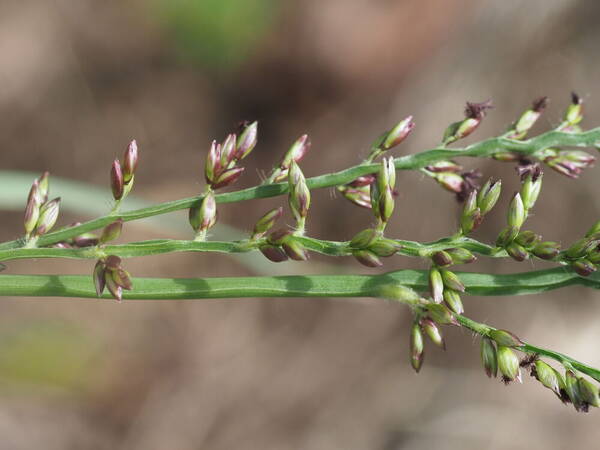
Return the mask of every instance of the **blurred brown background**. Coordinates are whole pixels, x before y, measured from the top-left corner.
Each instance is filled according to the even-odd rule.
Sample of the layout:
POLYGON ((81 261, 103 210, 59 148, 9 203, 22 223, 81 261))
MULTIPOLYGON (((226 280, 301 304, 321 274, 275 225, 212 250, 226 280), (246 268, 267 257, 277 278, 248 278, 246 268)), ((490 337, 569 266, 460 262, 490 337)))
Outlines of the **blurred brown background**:
MULTIPOLYGON (((600 125, 599 2, 567 0, 476 1, 472 0, 173 0, 131 1, 3 0, 0 4, 0 168, 51 173, 108 188, 109 163, 122 153, 129 139, 137 138, 142 153, 134 194, 154 202, 194 195, 202 188, 202 165, 211 139, 221 139, 242 119, 259 119, 259 141, 238 187, 254 185, 298 135, 309 132, 314 146, 302 165, 308 177, 359 163, 374 136, 411 113, 418 128, 394 154, 422 151, 437 144, 447 123, 461 118, 464 101, 493 98, 496 106, 469 142, 500 133, 536 96, 547 95, 553 100, 535 132, 557 125, 573 88, 586 100, 586 126, 600 125)), ((0 303, 0 432, 2 449, 457 449, 594 448, 600 437, 597 410, 585 415, 563 406, 533 379, 508 387, 486 378, 480 365, 478 341, 462 330, 446 330, 448 351, 428 347, 423 370, 416 377, 408 361, 408 330, 411 318, 405 308, 373 300, 229 300, 186 302, 128 302, 21 299, 3 299, 0 303)), ((536 296, 508 298, 466 298, 467 314, 595 365, 600 365, 597 293, 575 288, 536 296)), ((547 171, 543 193, 528 226, 552 240, 572 242, 599 216, 597 172, 591 169, 576 182, 547 171)), ((459 208, 451 196, 417 173, 398 173, 399 196, 390 236, 430 241, 454 231, 459 208)), ((137 276, 219 276, 251 274, 250 268, 233 257, 179 254, 126 262, 137 276)), ((312 236, 345 240, 370 222, 370 214, 325 191, 316 192, 307 228, 312 236)), ((503 179, 504 196, 477 234, 482 240, 492 241, 503 222, 509 194, 517 188, 517 177, 509 164, 469 161, 464 164, 503 179)), ((278 199, 220 207, 221 222, 249 230, 260 211, 284 201, 278 199)), ((93 263, 35 261, 9 264, 9 273, 91 273, 93 263)), ((277 266, 278 273, 369 272, 354 262, 315 258, 316 263, 277 266)), ((480 262, 467 270, 510 272, 544 267, 541 263, 480 262)), ((22 212, 3 212, 0 239, 13 239, 21 233, 22 212)), ((129 224, 124 239, 143 239, 175 234, 129 224)), ((385 269, 425 267, 422 262, 399 257, 386 261, 385 269)), ((65 211, 60 224, 87 217, 65 211)))

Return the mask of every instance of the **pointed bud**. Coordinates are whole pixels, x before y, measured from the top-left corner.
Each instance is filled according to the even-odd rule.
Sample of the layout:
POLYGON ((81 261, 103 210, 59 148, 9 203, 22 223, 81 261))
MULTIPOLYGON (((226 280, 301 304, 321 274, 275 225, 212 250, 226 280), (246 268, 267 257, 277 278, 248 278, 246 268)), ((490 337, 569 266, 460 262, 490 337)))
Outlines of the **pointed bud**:
POLYGON ((497 377, 498 366, 496 348, 494 342, 489 338, 484 336, 481 340, 481 344, 480 351, 481 358, 484 369, 488 377, 497 377))
POLYGON ((429 285, 433 301, 436 303, 441 303, 443 300, 443 295, 444 285, 441 273, 436 267, 432 267, 429 272, 429 285))
POLYGON ((453 161, 449 160, 442 160, 434 163, 425 167, 425 169, 431 172, 437 173, 442 172, 461 172, 464 168, 453 161))
POLYGON ((592 406, 597 407, 600 405, 600 400, 598 387, 594 384, 583 377, 578 377, 578 389, 582 399, 584 402, 592 406))
POLYGON ((380 257, 388 257, 392 256, 398 252, 402 247, 402 246, 395 241, 391 239, 386 239, 382 238, 378 239, 370 245, 369 244, 368 250, 380 257))
POLYGON ((52 229, 55 224, 58 217, 59 212, 60 200, 60 196, 41 206, 39 216, 34 234, 38 236, 45 234, 52 229))
POLYGON ((481 189, 477 195, 477 205, 480 209, 481 215, 485 215, 494 207, 498 200, 501 192, 501 182, 500 180, 492 182, 492 180, 488 180, 481 189))
POLYGON ((410 343, 410 348, 411 364, 414 369, 417 373, 420 371, 422 365, 424 354, 424 346, 423 335, 421 331, 420 327, 418 323, 414 323, 411 328, 410 343))
POLYGON ((517 236, 514 241, 515 243, 520 245, 526 248, 530 248, 536 245, 541 240, 541 236, 532 231, 527 230, 525 231, 521 231, 517 236))
POLYGON ((236 138, 235 134, 229 134, 223 142, 221 146, 220 162, 220 166, 224 169, 229 168, 231 162, 234 160, 236 148, 236 138))
POLYGON ((581 394, 579 390, 579 385, 578 378, 572 370, 566 370, 564 380, 565 386, 565 390, 569 399, 573 404, 577 411, 581 411, 585 409, 585 408, 581 394))
POLYGON ((462 248, 451 248, 445 250, 447 254, 451 257, 453 264, 466 264, 474 262, 476 258, 473 253, 466 249, 462 248))
POLYGON ((106 226, 103 230, 99 240, 99 244, 104 244, 110 241, 117 239, 120 235, 122 230, 123 224, 123 220, 119 218, 114 222, 106 226))
POLYGON ((454 315, 446 306, 442 304, 432 303, 428 303, 425 307, 429 314, 430 318, 439 324, 446 324, 459 325, 458 321, 454 315))
POLYGON ((196 232, 204 232, 213 227, 216 222, 217 216, 216 203, 214 193, 210 191, 197 203, 189 209, 189 223, 196 232))
POLYGON ((255 225, 252 235, 251 239, 256 239, 260 238, 273 227, 276 221, 281 217, 283 213, 283 207, 279 207, 269 211, 258 220, 255 225))
POLYGON ((404 303, 417 303, 420 299, 419 295, 412 289, 403 285, 395 283, 386 283, 377 286, 377 291, 376 296, 384 299, 396 301, 404 303))
POLYGON ((529 254, 525 248, 515 242, 512 242, 506 246, 506 250, 510 257, 516 261, 521 262, 528 258, 529 254))
POLYGON ((215 140, 213 140, 207 156, 205 167, 205 179, 208 184, 212 184, 215 180, 217 176, 221 173, 222 169, 220 162, 221 154, 221 148, 220 144, 217 144, 215 140))
POLYGON ((383 265, 377 256, 372 252, 368 250, 355 250, 351 253, 357 261, 362 264, 368 267, 379 267, 383 265))
POLYGON ((125 184, 127 184, 131 181, 134 176, 138 163, 138 149, 136 140, 132 140, 128 146, 125 152, 123 160, 123 179, 125 184))
POLYGON ((28 198, 26 206, 24 221, 24 226, 27 236, 29 236, 35 228, 39 218, 41 204, 39 198, 39 187, 38 182, 39 181, 35 180, 31 188, 28 198))
POLYGON ((519 359, 513 350, 509 347, 499 345, 497 349, 497 356, 498 368, 503 377, 506 382, 514 381, 515 379, 521 382, 521 375, 519 365, 519 359))
POLYGON ((123 289, 127 290, 131 290, 133 286, 129 273, 121 268, 119 268, 111 271, 111 275, 116 285, 117 285, 123 289))
POLYGON ((252 151, 256 145, 257 141, 257 132, 258 122, 254 121, 244 129, 238 139, 237 148, 235 154, 236 160, 240 160, 245 158, 252 151))
POLYGON ((449 172, 443 172, 434 174, 434 179, 445 189, 451 192, 458 193, 462 191, 464 183, 463 177, 457 173, 449 172))
POLYGON ((542 181, 542 174, 536 177, 532 174, 528 174, 525 178, 522 185, 520 193, 524 206, 526 210, 533 208, 538 197, 541 189, 542 181))
POLYGON ((225 187, 230 185, 236 182, 239 177, 241 176, 245 169, 244 167, 234 167, 224 171, 217 177, 212 185, 211 185, 213 189, 217 189, 225 187))
POLYGON ((105 286, 105 266, 104 261, 98 260, 94 268, 93 275, 93 280, 97 295, 99 297, 101 296, 104 290, 105 286))
POLYGON ((49 190, 49 173, 50 172, 46 171, 37 179, 38 191, 37 193, 40 204, 44 203, 48 200, 49 190))
POLYGON ((111 170, 110 179, 111 177, 111 187, 114 199, 119 200, 123 197, 124 189, 124 181, 122 172, 121 165, 118 159, 115 159, 112 165, 111 170))
POLYGON ((600 240, 587 237, 578 240, 568 249, 567 249, 565 253, 567 257, 573 259, 580 258, 586 255, 596 249, 600 240))
POLYGON ((500 232, 496 240, 496 245, 503 248, 507 246, 512 242, 513 242, 517 235, 518 235, 519 229, 513 226, 507 226, 500 232))
POLYGON ((575 125, 582 121, 583 115, 582 116, 583 109, 582 104, 582 100, 575 92, 571 92, 571 103, 568 107, 565 113, 564 120, 570 125, 575 125))
POLYGON ((532 375, 546 387, 550 389, 558 395, 560 395, 559 381, 557 376, 557 372, 553 368, 543 361, 538 359, 534 364, 534 370, 532 370, 532 375))
POLYGON ((456 290, 454 291, 464 292, 465 290, 464 284, 462 283, 457 275, 449 270, 441 270, 441 278, 442 276, 444 286, 451 289, 456 290))
POLYGON ((499 345, 507 347, 518 347, 524 345, 524 342, 518 337, 514 334, 509 331, 496 329, 489 332, 489 337, 495 341, 499 345))
POLYGON ((284 251, 279 247, 271 245, 265 244, 259 247, 260 252, 268 259, 273 262, 281 262, 285 261, 289 258, 284 251))
POLYGON ((344 197, 356 205, 364 208, 371 209, 371 205, 370 186, 363 186, 355 188, 347 185, 338 186, 338 191, 341 192, 344 197))
POLYGON ((383 149, 387 150, 398 145, 409 135, 413 128, 414 128, 415 124, 412 120, 413 116, 408 116, 408 117, 399 122, 397 125, 388 132, 383 142, 383 149))
POLYGON ((123 288, 116 283, 113 277, 113 272, 106 269, 105 274, 105 278, 106 286, 113 297, 118 301, 122 301, 122 294, 123 288))
POLYGON ((304 175, 296 162, 292 161, 290 168, 288 177, 289 189, 289 196, 288 194, 289 205, 293 215, 297 222, 299 222, 306 218, 310 206, 311 196, 310 190, 308 189, 304 175))
POLYGON ((517 229, 520 229, 524 222, 526 218, 526 214, 523 202, 519 193, 516 193, 510 203, 509 207, 507 221, 508 219, 508 225, 517 229))
POLYGON ((351 248, 359 249, 363 249, 368 247, 381 237, 381 232, 374 229, 366 229, 357 233, 352 239, 349 244, 351 248))
POLYGON ((300 261, 305 261, 309 259, 309 254, 305 247, 296 239, 294 239, 292 235, 286 239, 281 243, 283 249, 289 258, 293 260, 300 261))
POLYGON ((596 266, 587 259, 583 258, 573 262, 571 265, 575 272, 581 276, 586 277, 597 270, 596 266))
POLYGON ((284 156, 280 164, 280 169, 290 169, 292 162, 298 163, 306 154, 311 147, 311 143, 309 137, 305 134, 296 140, 289 149, 284 156))
POLYGON ((461 300, 460 295, 458 292, 451 289, 445 289, 443 293, 443 297, 445 302, 451 311, 457 314, 462 314, 464 311, 464 307, 461 300))
POLYGON ((450 254, 445 251, 441 250, 443 251, 438 251, 434 252, 431 256, 432 261, 439 267, 445 267, 449 266, 453 264, 453 260, 450 254))
POLYGON ((560 244, 553 242, 547 241, 545 242, 541 242, 535 245, 533 249, 532 248, 532 253, 539 258, 547 260, 551 260, 558 256, 560 252, 560 244))
POLYGON ((473 231, 480 225, 482 220, 482 216, 480 210, 477 206, 476 200, 477 196, 477 191, 474 190, 470 192, 465 202, 461 216, 460 222, 461 224, 461 230, 464 235, 466 235, 473 231))
POLYGON ((448 144, 468 136, 479 126, 488 109, 492 108, 491 100, 480 103, 475 103, 467 102, 465 113, 466 118, 462 121, 451 124, 446 130, 444 134, 443 141, 444 144, 448 144))
POLYGON ((422 328, 434 344, 444 349, 445 351, 445 343, 440 330, 435 322, 429 318, 425 317, 420 320, 420 324, 422 328))

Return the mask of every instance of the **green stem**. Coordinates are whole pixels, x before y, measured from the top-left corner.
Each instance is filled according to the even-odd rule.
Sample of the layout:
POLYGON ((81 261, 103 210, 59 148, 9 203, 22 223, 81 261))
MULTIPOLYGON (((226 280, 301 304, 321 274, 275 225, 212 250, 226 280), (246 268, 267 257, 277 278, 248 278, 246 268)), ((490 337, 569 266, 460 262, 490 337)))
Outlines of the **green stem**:
MULTIPOLYGON (((397 170, 414 170, 442 160, 458 157, 483 157, 490 156, 499 151, 512 151, 527 155, 549 147, 590 147, 600 142, 600 127, 589 131, 580 133, 568 133, 557 131, 550 131, 525 141, 512 140, 501 137, 491 138, 463 148, 448 149, 444 148, 436 148, 426 151, 396 158, 394 162, 397 170)), ((46 246, 69 239, 83 233, 102 228, 118 218, 126 222, 167 213, 188 208, 203 196, 197 196, 158 204, 150 207, 102 217, 81 224, 42 236, 39 241, 39 246, 46 246)), ((368 164, 364 163, 344 170, 307 179, 308 189, 328 188, 348 183, 360 176, 376 172, 380 164, 368 164)), ((289 183, 278 183, 253 187, 233 192, 216 195, 216 202, 221 203, 229 203, 277 196, 287 193, 289 183)), ((0 249, 18 248, 23 245, 22 239, 0 244, 0 249)))
MULTIPOLYGON (((124 300, 164 300, 269 297, 374 297, 378 295, 378 288, 383 284, 395 283, 421 290, 427 287, 427 271, 403 270, 380 275, 323 275, 301 276, 201 278, 193 279, 133 278, 135 289, 124 293, 124 300)), ((474 295, 513 295, 538 293, 571 285, 584 285, 600 288, 600 276, 592 279, 584 279, 562 268, 514 274, 496 275, 469 273, 461 273, 460 277, 466 287, 466 293, 474 295)), ((21 275, 0 275, 0 296, 97 298, 91 276, 21 275)), ((527 353, 536 353, 555 360, 564 365, 568 365, 593 378, 600 381, 600 371, 560 353, 526 343, 517 349, 527 353)), ((487 335, 493 328, 463 316, 456 316, 461 325, 481 335, 487 335)), ((107 292, 102 298, 111 298, 107 292)))

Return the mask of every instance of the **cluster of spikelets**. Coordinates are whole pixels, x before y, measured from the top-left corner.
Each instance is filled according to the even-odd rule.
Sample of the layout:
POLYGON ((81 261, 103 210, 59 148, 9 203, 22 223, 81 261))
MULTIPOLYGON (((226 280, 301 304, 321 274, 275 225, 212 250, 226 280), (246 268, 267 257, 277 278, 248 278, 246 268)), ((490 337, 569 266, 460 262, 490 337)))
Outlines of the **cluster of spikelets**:
MULTIPOLYGON (((543 175, 540 164, 544 164, 561 174, 575 178, 596 159, 585 151, 546 148, 526 157, 516 152, 500 151, 491 155, 495 160, 516 162, 522 188, 512 197, 508 210, 507 224, 498 235, 494 250, 520 262, 535 257, 570 266, 580 275, 586 276, 595 271, 600 263, 600 222, 594 225, 583 238, 562 252, 558 243, 544 240, 533 231, 523 230, 523 226, 540 193, 543 175)), ((380 258, 392 256, 403 249, 398 241, 385 237, 386 226, 394 211, 396 175, 395 158, 384 156, 409 136, 415 125, 410 115, 376 139, 365 162, 370 164, 383 155, 377 170, 336 187, 338 191, 355 205, 372 210, 374 224, 340 246, 338 254, 352 256, 366 267, 377 267, 383 264, 380 258)), ((424 334, 436 345, 445 348, 440 325, 462 325, 464 308, 461 298, 466 286, 450 268, 454 265, 471 263, 477 259, 472 252, 463 247, 447 247, 417 255, 430 261, 429 292, 423 296, 404 286, 380 286, 380 296, 405 302, 413 309, 414 319, 410 334, 410 356, 413 369, 420 372, 424 355, 424 334)), ((299 164, 311 147, 309 136, 303 135, 294 142, 262 184, 287 182, 289 209, 295 221, 295 226, 273 229, 283 213, 283 206, 267 211, 257 222, 249 238, 243 242, 246 250, 256 249, 273 262, 291 260, 304 261, 310 257, 303 240, 311 199, 311 192, 299 164)), ((495 377, 500 373, 503 382, 521 381, 521 368, 528 368, 533 376, 565 402, 571 402, 578 411, 586 411, 591 406, 599 406, 598 388, 566 363, 564 375, 543 361, 510 331, 489 328, 481 333, 481 356, 486 375, 495 377), (520 362, 515 351, 525 352, 529 355, 520 362)), ((206 189, 189 210, 189 221, 197 241, 204 241, 217 220, 216 192, 235 183, 245 170, 241 163, 257 145, 257 122, 242 124, 238 134, 229 134, 222 143, 212 142, 204 166, 206 189)), ((481 188, 477 183, 481 175, 476 170, 466 171, 453 160, 439 160, 419 169, 453 194, 463 203, 456 237, 466 237, 480 226, 484 218, 496 204, 501 192, 501 181, 488 180, 481 188)), ((104 246, 120 236, 123 225, 122 219, 117 219, 102 229, 101 234, 86 233, 56 244, 56 247, 96 247, 100 256, 93 271, 93 279, 98 297, 107 289, 115 299, 122 300, 123 291, 133 289, 131 276, 123 267, 121 257, 103 253, 104 246)), ((27 202, 24 222, 26 246, 35 246, 38 238, 53 228, 58 216, 60 198, 48 201, 49 181, 46 171, 32 186, 27 202)), ((133 187, 138 160, 138 148, 135 140, 127 146, 122 162, 116 159, 111 166, 110 183, 115 202, 114 215, 133 187)), ((475 132, 492 104, 487 101, 482 103, 467 103, 464 118, 450 125, 444 132, 440 149, 475 132)), ((500 138, 522 140, 544 111, 548 101, 545 97, 536 100, 500 138)), ((582 118, 582 100, 574 93, 563 120, 556 130, 568 133, 580 132, 579 122, 582 118)))

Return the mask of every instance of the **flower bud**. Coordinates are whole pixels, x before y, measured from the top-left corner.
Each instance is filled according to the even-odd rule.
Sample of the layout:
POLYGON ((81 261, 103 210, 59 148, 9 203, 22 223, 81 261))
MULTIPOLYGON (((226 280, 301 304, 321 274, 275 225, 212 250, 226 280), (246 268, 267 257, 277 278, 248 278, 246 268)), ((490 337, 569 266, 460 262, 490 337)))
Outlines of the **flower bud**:
POLYGON ((101 235, 99 240, 99 244, 103 244, 116 239, 120 236, 122 230, 123 224, 123 220, 119 218, 115 221, 105 227, 104 228, 101 235))
POLYGON ((338 186, 338 191, 341 192, 344 197, 356 205, 364 208, 371 209, 371 205, 370 186, 363 186, 355 188, 347 185, 338 186))
POLYGON ((257 141, 257 130, 258 122, 254 121, 248 125, 240 135, 237 141, 237 148, 235 152, 235 159, 239 161, 243 159, 253 150, 256 145, 257 141))
POLYGON ((371 174, 367 175, 361 176, 344 186, 348 186, 354 188, 369 186, 376 180, 376 174, 371 174))
POLYGON ((122 294, 123 288, 114 281, 113 275, 113 271, 105 270, 105 278, 106 286, 111 294, 117 301, 122 302, 122 294))
POLYGON ((224 169, 230 168, 230 163, 234 160, 236 149, 236 138, 235 134, 229 134, 223 142, 221 146, 220 157, 220 166, 224 169))
POLYGON ((464 183, 463 177, 457 173, 449 172, 443 172, 434 174, 434 179, 445 189, 451 192, 458 193, 462 191, 464 183))
POLYGON ((424 346, 423 335, 421 331, 420 327, 418 323, 414 323, 411 328, 410 343, 410 348, 411 364, 414 369, 417 373, 420 371, 422 365, 424 354, 424 346))
POLYGON ((49 193, 49 172, 45 171, 37 180, 38 192, 37 190, 38 199, 40 204, 47 202, 49 193))
POLYGON ((35 235, 40 236, 47 233, 55 224, 59 213, 60 197, 58 197, 49 202, 48 202, 41 206, 39 216, 34 233, 35 235))
POLYGON ((444 285, 441 273, 436 267, 432 267, 429 272, 429 284, 432 298, 435 303, 441 303, 443 300, 443 295, 444 285))
POLYGON ((376 296, 384 299, 396 301, 403 303, 415 303, 420 300, 420 296, 412 289, 403 285, 396 283, 386 283, 377 286, 377 292, 376 296))
POLYGON ((445 131, 443 139, 443 144, 446 145, 468 136, 478 127, 485 114, 488 109, 492 108, 491 100, 480 103, 475 103, 467 102, 465 113, 466 118, 464 120, 451 124, 445 131))
POLYGON ((532 231, 527 230, 520 232, 517 236, 514 241, 517 244, 526 248, 530 248, 537 244, 541 240, 541 236, 532 231))
POLYGON ((568 258, 575 259, 580 258, 586 255, 596 249, 600 240, 590 238, 586 237, 578 240, 568 249, 567 249, 565 253, 568 258))
POLYGON ((138 163, 138 149, 136 140, 132 140, 128 146, 125 152, 123 160, 123 179, 125 184, 127 184, 133 179, 138 163))
POLYGON ((578 389, 582 399, 584 402, 592 406, 596 407, 600 406, 600 400, 598 387, 594 384, 583 377, 578 377, 578 389))
POLYGON ((510 203, 508 213, 508 225, 517 229, 520 229, 524 222, 526 218, 526 214, 523 202, 521 197, 519 193, 516 193, 510 203))
POLYGON ((560 396, 560 390, 559 383, 556 371, 550 366, 542 360, 539 359, 534 362, 534 365, 532 371, 532 375, 546 387, 550 389, 558 395, 560 396))
POLYGON ((357 261, 364 265, 368 267, 379 267, 383 265, 377 256, 372 252, 368 250, 355 250, 351 253, 357 261))
POLYGON ((274 245, 279 246, 290 236, 293 234, 293 231, 285 228, 281 228, 276 230, 269 234, 267 238, 267 242, 274 245))
POLYGON ((434 163, 425 167, 425 169, 431 172, 437 173, 442 172, 460 172, 464 168, 453 161, 449 160, 442 160, 434 163))
POLYGON ((409 135, 413 128, 414 128, 415 124, 412 120, 412 116, 408 116, 408 117, 399 122, 397 125, 388 132, 383 142, 383 149, 387 150, 398 145, 409 135))
POLYGON ((123 197, 124 189, 124 182, 123 175, 120 162, 116 158, 112 164, 110 178, 111 176, 111 187, 114 199, 119 200, 123 197))
POLYGON ((211 185, 212 189, 217 189, 228 186, 234 183, 242 174, 245 169, 244 167, 235 167, 226 170, 219 174, 211 185))
POLYGON ((500 232, 498 236, 496 241, 496 245, 503 248, 510 244, 516 237, 518 235, 519 229, 513 226, 507 226, 500 232))
POLYGON ((370 245, 369 244, 368 250, 372 252, 376 255, 380 257, 388 257, 392 256, 398 252, 402 247, 402 246, 392 239, 387 239, 382 238, 378 239, 370 245))
POLYGON ((196 233, 205 232, 212 227, 216 222, 217 216, 215 196, 213 192, 209 190, 200 201, 190 208, 189 213, 189 222, 196 233))
POLYGON ((583 109, 582 104, 582 100, 575 92, 571 92, 571 103, 568 107, 565 113, 564 120, 570 125, 575 125, 582 121, 583 116, 582 113, 583 109))
POLYGON ((565 391, 569 399, 573 404, 576 410, 579 411, 585 410, 585 406, 579 389, 579 385, 578 378, 572 370, 566 370, 564 380, 565 387, 565 391))
POLYGON ((105 279, 105 265, 102 260, 98 260, 94 268, 93 273, 93 280, 97 295, 99 297, 101 296, 104 290, 106 284, 105 279))
POLYGON ((494 207, 498 200, 501 192, 501 182, 500 180, 492 182, 492 180, 488 180, 477 194, 477 205, 482 215, 486 214, 494 207))
POLYGON ((442 304, 432 303, 428 303, 425 307, 429 314, 430 318, 439 324, 446 324, 459 325, 458 321, 454 315, 446 306, 442 304))
POLYGON ((112 278, 117 285, 123 289, 127 290, 131 290, 133 287, 131 279, 129 273, 121 268, 117 268, 119 269, 112 270, 111 273, 112 278))
POLYGON ((499 369, 503 376, 503 380, 507 383, 516 379, 517 381, 521 382, 521 375, 519 365, 519 359, 513 350, 509 347, 498 345, 497 352, 498 369, 499 369))
MULTIPOLYGON (((461 216, 461 232, 466 235, 478 228, 482 221, 482 216, 480 212, 479 208, 475 208, 474 210, 468 213, 463 213, 461 216)), ((475 194, 475 191, 471 192, 475 194)))
POLYGON ((289 258, 284 251, 279 247, 272 245, 264 244, 259 247, 260 252, 268 259, 273 262, 281 262, 285 261, 289 258))
POLYGON ((119 256, 115 255, 110 255, 104 260, 107 270, 114 270, 120 268, 122 263, 122 259, 119 256))
POLYGON ((221 154, 221 147, 219 143, 218 145, 214 139, 207 155, 207 159, 205 165, 205 179, 208 184, 212 184, 215 180, 217 176, 221 173, 222 169, 220 162, 221 154))
POLYGON ((444 250, 449 254, 454 264, 467 264, 476 261, 476 258, 473 253, 468 250, 464 248, 452 248, 444 250))
POLYGON ((260 238, 273 227, 276 221, 281 217, 283 213, 283 207, 279 207, 269 211, 258 220, 255 225, 252 235, 251 239, 256 239, 260 238))
POLYGON ((27 236, 29 236, 35 228, 39 218, 41 204, 39 198, 39 185, 37 180, 35 180, 31 188, 28 198, 26 206, 24 221, 24 226, 27 236))
POLYGON ((511 133, 507 137, 511 139, 521 139, 525 137, 527 133, 537 121, 546 107, 548 99, 547 97, 541 97, 533 102, 532 107, 524 112, 514 125, 511 133))
POLYGON ((499 161, 506 162, 514 162, 519 161, 520 157, 520 155, 516 153, 508 151, 503 151, 501 152, 497 152, 493 154, 492 153, 492 158, 499 161))
POLYGON ((449 266, 453 264, 453 260, 451 256, 448 252, 441 250, 442 251, 437 251, 432 254, 431 257, 432 261, 439 267, 444 267, 449 266))
POLYGON ((541 242, 535 245, 532 250, 532 253, 539 258, 547 260, 551 260, 558 256, 560 252, 560 244, 553 242, 547 241, 545 242, 541 242))
POLYGON ((526 260, 528 258, 529 254, 525 248, 515 242, 512 242, 506 246, 506 250, 510 257, 519 262, 526 260))
POLYGON ((484 336, 481 340, 480 354, 483 366, 486 374, 489 378, 497 376, 498 367, 498 363, 496 349, 494 342, 490 339, 484 336))
POLYGON ((373 243, 382 236, 381 232, 377 230, 373 229, 366 229, 357 233, 352 239, 349 244, 351 248, 361 249, 369 247, 373 243))
POLYGON ((429 318, 425 317, 420 320, 420 324, 422 328, 434 344, 444 349, 445 351, 445 343, 440 330, 435 322, 429 318))
POLYGON ((284 156, 280 164, 280 169, 290 169, 292 162, 298 163, 306 154, 311 147, 311 143, 309 137, 305 134, 296 140, 289 149, 284 156))
POLYGON ((289 258, 298 261, 305 261, 309 259, 309 254, 305 247, 296 239, 293 238, 293 236, 289 236, 288 238, 284 240, 282 244, 281 244, 283 249, 289 258))
POLYGON ((518 337, 514 334, 509 331, 505 330, 496 329, 489 332, 488 336, 492 339, 499 345, 507 347, 518 347, 524 345, 524 342, 518 337))
POLYGON ((451 311, 457 314, 462 314, 464 311, 464 307, 461 300, 460 295, 458 292, 451 289, 445 289, 443 293, 443 297, 445 302, 451 311))
POLYGON ((571 266, 575 271, 575 272, 581 276, 585 277, 589 275, 597 270, 596 266, 587 259, 583 258, 572 262, 571 266))
POLYGON ((288 196, 290 208, 297 222, 301 221, 307 216, 310 205, 311 196, 310 191, 307 186, 305 178, 301 170, 294 160, 292 162, 289 171, 288 179, 289 187, 289 196, 288 196))
POLYGON ((449 270, 441 270, 441 274, 443 281, 444 286, 451 289, 456 290, 454 291, 464 292, 465 290, 464 284, 462 283, 457 275, 449 270))
POLYGON ((528 210, 532 208, 535 204, 539 195, 541 189, 542 181, 542 175, 540 171, 540 174, 536 177, 531 173, 526 176, 523 182, 520 193, 523 203, 525 209, 528 210))

